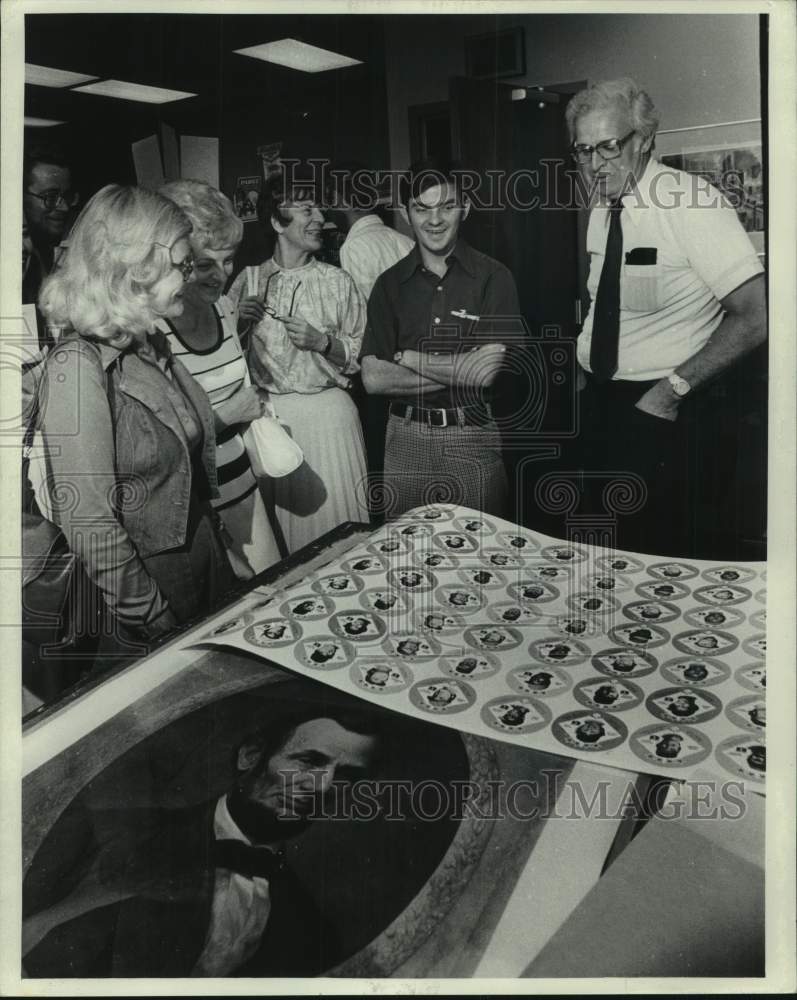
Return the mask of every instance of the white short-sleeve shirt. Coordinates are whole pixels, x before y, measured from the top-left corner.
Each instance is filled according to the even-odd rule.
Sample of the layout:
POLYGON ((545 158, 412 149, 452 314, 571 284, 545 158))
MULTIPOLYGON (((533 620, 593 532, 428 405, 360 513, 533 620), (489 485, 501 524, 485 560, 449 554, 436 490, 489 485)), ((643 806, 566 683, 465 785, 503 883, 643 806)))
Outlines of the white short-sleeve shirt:
MULTIPOLYGON (((703 347, 723 319, 721 299, 764 269, 731 204, 706 179, 667 167, 651 158, 636 190, 623 198, 621 221, 623 240, 618 368, 613 378, 634 381, 651 380, 667 376, 703 347)), ((596 207, 591 212, 587 234, 587 249, 590 259, 588 286, 591 304, 578 341, 578 361, 588 372, 594 304, 602 270, 609 227, 608 207, 596 207)))
POLYGON ((340 257, 341 267, 351 275, 363 299, 367 302, 376 279, 387 269, 405 257, 414 248, 414 241, 384 224, 378 215, 367 215, 357 220, 351 227, 340 249, 340 257))

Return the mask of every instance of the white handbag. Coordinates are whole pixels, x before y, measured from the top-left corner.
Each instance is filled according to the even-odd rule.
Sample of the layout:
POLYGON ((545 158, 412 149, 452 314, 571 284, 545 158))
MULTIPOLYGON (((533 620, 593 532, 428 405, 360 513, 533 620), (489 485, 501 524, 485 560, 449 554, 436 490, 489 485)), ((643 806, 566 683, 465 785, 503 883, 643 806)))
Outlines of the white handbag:
MULTIPOLYGON (((267 477, 278 478, 288 475, 297 469, 304 460, 303 452, 278 420, 272 404, 269 399, 264 414, 250 422, 241 435, 254 473, 257 478, 267 477)), ((257 275, 257 268, 247 268, 249 281, 251 290, 253 274, 257 275)), ((252 385, 247 364, 243 383, 248 386, 252 385)), ((242 351, 245 361, 247 355, 242 351)))
POLYGON ((303 452, 277 419, 272 406, 268 403, 266 413, 252 421, 243 433, 242 437, 254 473, 257 478, 268 477, 277 478, 289 475, 301 465, 304 459, 303 452))

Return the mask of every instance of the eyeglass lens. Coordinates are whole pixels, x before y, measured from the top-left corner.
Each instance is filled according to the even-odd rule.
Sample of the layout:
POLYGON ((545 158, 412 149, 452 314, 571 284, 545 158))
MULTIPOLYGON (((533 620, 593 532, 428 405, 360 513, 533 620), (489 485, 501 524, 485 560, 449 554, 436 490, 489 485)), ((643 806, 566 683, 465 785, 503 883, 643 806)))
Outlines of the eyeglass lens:
POLYGON ((618 140, 610 140, 591 146, 575 147, 574 154, 577 159, 582 162, 587 162, 592 158, 593 153, 597 153, 603 159, 613 159, 620 155, 620 148, 618 140))
POLYGON ((41 201, 48 210, 54 210, 62 200, 67 207, 71 207, 77 202, 77 193, 70 191, 49 190, 43 193, 28 192, 41 201))
POLYGON ((619 157, 625 144, 635 134, 633 130, 622 138, 613 138, 602 141, 593 146, 586 144, 573 145, 572 156, 579 162, 586 163, 590 161, 595 152, 604 160, 611 160, 619 157))

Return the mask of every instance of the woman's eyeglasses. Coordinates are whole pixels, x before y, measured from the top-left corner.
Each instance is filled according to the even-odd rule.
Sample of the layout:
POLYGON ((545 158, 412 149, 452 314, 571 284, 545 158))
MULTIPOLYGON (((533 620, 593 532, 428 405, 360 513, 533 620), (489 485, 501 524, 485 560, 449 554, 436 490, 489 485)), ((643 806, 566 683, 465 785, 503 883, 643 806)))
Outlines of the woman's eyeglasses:
MULTIPOLYGON (((181 272, 184 282, 186 282, 191 278, 193 271, 195 262, 194 257, 189 255, 182 261, 178 263, 170 259, 171 266, 181 272)), ((156 242, 152 245, 161 247, 168 250, 171 254, 172 247, 156 242)))
POLYGON ((172 261, 170 262, 172 267, 180 271, 184 282, 186 282, 191 278, 194 267, 194 258, 190 256, 178 263, 172 261))
MULTIPOLYGON (((266 314, 273 318, 279 318, 276 310, 268 304, 268 295, 271 282, 274 277, 282 273, 279 271, 273 271, 267 278, 262 301, 264 305, 266 314)), ((292 316, 295 303, 298 291, 302 284, 300 280, 295 286, 293 290, 289 310, 287 315, 292 316)))
POLYGON ((39 193, 28 191, 26 193, 36 198, 42 202, 46 210, 51 211, 57 208, 62 201, 67 208, 74 207, 79 198, 79 193, 71 191, 62 191, 55 189, 39 193))
POLYGON ((573 144, 570 151, 572 157, 576 162, 584 164, 591 162, 594 153, 598 153, 599 157, 604 160, 610 160, 618 158, 621 154, 623 148, 637 130, 633 130, 623 137, 607 139, 594 145, 584 144, 573 144))

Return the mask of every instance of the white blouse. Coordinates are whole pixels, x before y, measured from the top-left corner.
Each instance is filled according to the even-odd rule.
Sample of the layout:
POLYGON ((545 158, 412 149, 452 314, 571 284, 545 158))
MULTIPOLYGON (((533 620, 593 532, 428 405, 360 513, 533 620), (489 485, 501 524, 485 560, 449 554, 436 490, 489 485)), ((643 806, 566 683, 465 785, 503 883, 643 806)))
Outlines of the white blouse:
POLYGON ((312 259, 301 267, 286 269, 279 267, 272 258, 256 268, 245 268, 236 278, 228 294, 235 308, 241 299, 256 294, 279 315, 299 316, 320 332, 331 334, 342 343, 345 351, 345 362, 341 368, 317 351, 299 349, 291 342, 283 323, 268 314, 251 330, 250 371, 254 382, 274 393, 317 393, 333 386, 348 387, 350 380, 347 376, 359 370, 358 361, 366 323, 365 304, 349 274, 339 268, 312 259))

